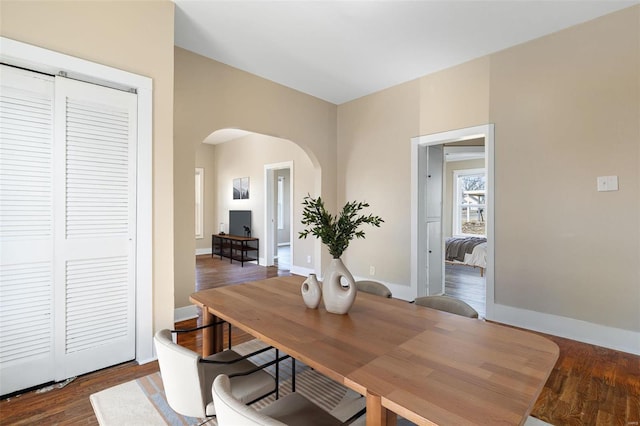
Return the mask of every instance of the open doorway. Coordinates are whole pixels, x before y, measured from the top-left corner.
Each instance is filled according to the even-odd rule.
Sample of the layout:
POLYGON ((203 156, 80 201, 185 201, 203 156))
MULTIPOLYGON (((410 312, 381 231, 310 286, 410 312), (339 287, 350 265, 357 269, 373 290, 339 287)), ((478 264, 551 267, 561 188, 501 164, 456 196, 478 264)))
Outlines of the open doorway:
POLYGON ((481 288, 472 301, 487 318, 491 316, 494 301, 493 290, 493 125, 486 125, 412 138, 412 231, 411 284, 417 296, 448 294, 462 298, 453 288, 453 284, 468 279, 473 282, 474 292, 481 288), (468 266, 464 256, 459 263, 447 262, 447 239, 453 237, 476 237, 475 232, 482 233, 485 240, 485 264, 482 270, 468 266), (483 183, 477 188, 470 183, 483 183), (463 161, 471 161, 463 166, 463 161), (484 306, 477 305, 484 302, 484 306))
POLYGON ((265 207, 265 227, 266 231, 265 240, 267 266, 276 266, 282 270, 291 270, 293 252, 291 219, 293 212, 292 198, 293 188, 293 162, 288 162, 265 165, 265 184, 266 188, 265 207))
POLYGON ((444 294, 463 300, 472 306, 483 318, 486 314, 486 278, 484 273, 486 269, 487 237, 486 197, 487 193, 487 174, 485 156, 485 138, 480 138, 444 144, 443 181, 443 210, 442 233, 444 248, 444 294))
POLYGON ((313 250, 312 242, 301 241, 295 238, 297 224, 293 213, 305 194, 314 192, 317 170, 308 154, 298 145, 292 141, 272 136, 243 131, 226 132, 222 129, 214 132, 205 139, 196 152, 196 166, 205 168, 204 201, 204 232, 205 238, 196 241, 196 250, 203 249, 199 254, 211 253, 211 236, 221 232, 229 232, 229 210, 247 210, 252 212, 251 237, 259 239, 259 265, 273 267, 277 258, 281 268, 288 257, 288 270, 306 274, 306 269, 301 267, 305 258, 314 259, 310 256, 295 256, 313 250), (233 182, 240 177, 247 177, 250 185, 249 199, 233 199, 233 182), (278 185, 282 188, 281 208, 282 220, 278 218, 278 185), (277 229, 279 221, 282 229, 277 229))

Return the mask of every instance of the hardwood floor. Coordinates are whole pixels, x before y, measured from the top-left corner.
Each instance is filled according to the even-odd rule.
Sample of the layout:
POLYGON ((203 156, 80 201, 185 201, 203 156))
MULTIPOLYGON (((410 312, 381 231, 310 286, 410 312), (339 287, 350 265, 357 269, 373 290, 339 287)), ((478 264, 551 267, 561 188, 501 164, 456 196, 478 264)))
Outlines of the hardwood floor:
POLYGON ((533 415, 554 425, 624 425, 628 426, 640 424, 640 357, 625 353, 557 337, 546 335, 560 347, 560 356, 533 410, 533 415))
MULTIPOLYGON (((533 410, 533 415, 554 425, 640 425, 640 357, 599 347, 552 336, 547 336, 560 346, 560 357, 533 410)), ((81 376, 63 387, 40 393, 32 391, 0 401, 0 425, 94 425, 98 424, 89 401, 91 394, 110 387, 158 371, 157 361, 140 366, 131 362, 81 376)), ((289 275, 288 271, 284 271, 247 264, 243 268, 238 264, 229 264, 227 259, 221 260, 204 255, 197 258, 197 288, 202 289, 279 275, 289 275)), ((179 337, 179 343, 194 350, 199 350, 201 343, 201 332, 179 337)), ((251 338, 247 335, 235 329, 232 334, 234 345, 251 338)), ((196 319, 176 324, 176 328, 187 328, 197 325, 196 319)))
POLYGON ((218 256, 211 257, 211 255, 200 255, 196 257, 196 291, 232 284, 236 284, 253 280, 257 280, 269 278, 277 276, 286 276, 291 275, 289 271, 276 268, 277 267, 262 267, 252 262, 246 263, 242 267, 239 262, 230 263, 228 259, 224 258, 221 260, 218 256))
POLYGON ((471 306, 478 312, 480 317, 486 317, 486 278, 480 276, 479 269, 463 265, 445 264, 445 294, 463 300, 471 306))

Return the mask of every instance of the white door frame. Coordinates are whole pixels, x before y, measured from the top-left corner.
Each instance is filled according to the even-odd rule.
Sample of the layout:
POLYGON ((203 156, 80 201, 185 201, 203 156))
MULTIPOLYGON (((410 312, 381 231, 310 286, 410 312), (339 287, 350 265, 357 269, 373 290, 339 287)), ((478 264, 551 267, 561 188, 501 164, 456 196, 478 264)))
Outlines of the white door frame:
POLYGON ((420 179, 426 172, 424 148, 428 146, 461 141, 484 137, 485 141, 485 165, 487 172, 486 193, 487 217, 487 254, 486 283, 486 317, 489 319, 493 317, 494 303, 494 186, 494 124, 488 124, 460 129, 434 134, 415 137, 411 139, 411 257, 410 261, 411 267, 411 291, 415 297, 419 294, 418 281, 419 271, 426 266, 418 255, 426 242, 423 229, 419 226, 420 220, 425 214, 425 205, 420 199, 420 194, 424 193, 425 179, 420 179))
POLYGON ((137 159, 137 207, 136 220, 137 224, 136 259, 136 361, 141 364, 154 360, 153 339, 153 260, 152 227, 153 221, 152 208, 152 125, 153 79, 53 51, 6 38, 0 36, 0 59, 3 63, 54 75, 65 73, 68 77, 92 83, 100 84, 119 89, 134 89, 138 94, 137 159))
MULTIPOLYGON (((274 188, 276 184, 274 171, 285 169, 289 169, 290 173, 289 185, 291 201, 293 198, 293 184, 294 178, 293 161, 282 162, 264 165, 265 199, 264 212, 265 222, 264 227, 265 231, 264 242, 264 266, 274 266, 274 241, 277 240, 277 226, 274 215, 276 201, 274 188)), ((294 243, 293 234, 293 226, 289 226, 290 232, 290 248, 291 260, 293 264, 294 243)), ((293 201, 289 202, 290 207, 289 218, 293 218, 293 201)))

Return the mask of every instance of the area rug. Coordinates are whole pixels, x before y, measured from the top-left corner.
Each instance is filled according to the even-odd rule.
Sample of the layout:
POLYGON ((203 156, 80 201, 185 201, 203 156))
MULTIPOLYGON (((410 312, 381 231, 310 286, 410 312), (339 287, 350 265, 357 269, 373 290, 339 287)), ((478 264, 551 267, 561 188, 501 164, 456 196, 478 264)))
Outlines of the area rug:
MULTIPOLYGON (((182 416, 174 412, 166 401, 160 373, 159 372, 115 386, 91 395, 90 400, 100 426, 148 425, 153 426, 188 426, 205 424, 209 426, 217 426, 215 419, 201 419, 182 416)), ((316 372, 300 362, 296 362, 296 390, 339 419, 346 420, 365 406, 365 399, 358 394, 316 372)), ((280 395, 283 396, 291 392, 291 360, 280 363, 280 395)), ((255 340, 234 346, 234 350, 241 354, 246 354, 265 346, 261 342, 255 340)), ((249 359, 257 364, 261 364, 273 359, 273 351, 269 351, 249 359)), ((275 399, 275 394, 253 404, 254 408, 263 408, 275 399)), ((276 370, 272 367, 267 369, 273 376, 276 370)))
MULTIPOLYGON (((115 386, 91 395, 90 400, 100 426, 194 426, 203 424, 207 426, 217 426, 215 419, 200 419, 182 416, 174 412, 166 401, 160 373, 159 372, 115 386)), ((344 421, 365 407, 365 398, 299 362, 296 362, 296 390, 339 419, 344 421)), ((291 361, 284 361, 280 367, 280 396, 291 393, 291 361)), ((261 341, 253 340, 233 347, 240 354, 246 354, 265 346, 261 341)), ((250 359, 257 364, 261 364, 274 358, 271 350, 250 359)), ((252 405, 256 408, 263 408, 275 399, 274 394, 252 405)), ((549 424, 530 416, 524 426, 543 426, 549 424)), ((399 417, 398 426, 410 426, 414 424, 399 417)), ((364 425, 364 419, 360 419, 355 425, 364 425)), ((270 374, 275 374, 272 368, 270 374)))

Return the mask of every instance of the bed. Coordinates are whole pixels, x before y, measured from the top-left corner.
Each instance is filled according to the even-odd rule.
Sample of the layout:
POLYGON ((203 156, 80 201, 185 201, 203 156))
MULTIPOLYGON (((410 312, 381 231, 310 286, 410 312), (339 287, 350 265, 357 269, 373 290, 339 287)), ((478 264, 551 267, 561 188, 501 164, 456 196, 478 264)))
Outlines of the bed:
POLYGON ((451 264, 459 264, 469 266, 480 269, 480 277, 484 276, 484 271, 486 267, 487 245, 487 239, 484 237, 451 237, 446 239, 445 244, 445 262, 451 264))

